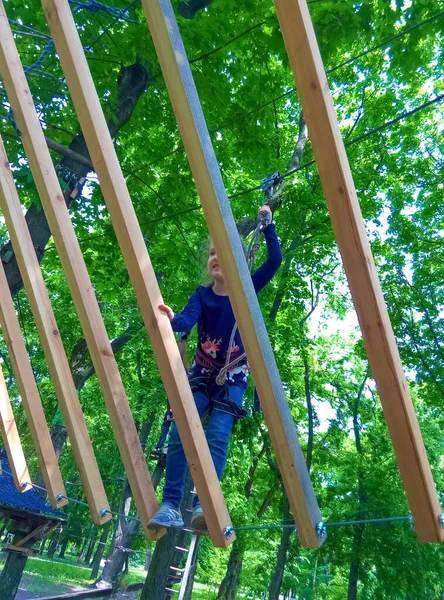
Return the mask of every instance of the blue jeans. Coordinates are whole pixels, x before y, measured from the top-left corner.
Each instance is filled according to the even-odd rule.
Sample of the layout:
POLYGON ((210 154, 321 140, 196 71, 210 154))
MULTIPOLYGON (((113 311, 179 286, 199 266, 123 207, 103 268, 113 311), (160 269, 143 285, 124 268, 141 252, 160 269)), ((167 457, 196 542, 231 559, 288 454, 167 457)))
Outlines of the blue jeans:
MULTIPOLYGON (((167 502, 179 509, 183 495, 187 463, 178 432, 176 423, 174 423, 171 430, 168 446, 166 469, 166 481, 163 492, 163 502, 167 502)), ((234 415, 213 408, 206 431, 206 438, 219 481, 221 479, 226 463, 230 433, 235 419, 234 415)), ((200 418, 204 415, 210 406, 210 397, 202 391, 195 391, 193 395, 200 418)), ((241 406, 245 387, 240 385, 229 385, 230 400, 241 406)), ((220 388, 222 398, 226 396, 225 388, 220 388)), ((193 507, 199 502, 196 495, 193 501, 193 507)))

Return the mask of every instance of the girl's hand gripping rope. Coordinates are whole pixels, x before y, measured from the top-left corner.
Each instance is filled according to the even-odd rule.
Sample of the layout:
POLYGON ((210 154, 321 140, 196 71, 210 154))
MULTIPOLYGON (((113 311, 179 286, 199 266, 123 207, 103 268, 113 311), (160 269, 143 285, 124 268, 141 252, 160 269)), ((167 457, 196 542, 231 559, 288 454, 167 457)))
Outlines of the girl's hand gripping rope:
POLYGON ((258 209, 261 228, 262 230, 266 228, 272 221, 272 213, 270 208, 268 205, 264 205, 258 209))

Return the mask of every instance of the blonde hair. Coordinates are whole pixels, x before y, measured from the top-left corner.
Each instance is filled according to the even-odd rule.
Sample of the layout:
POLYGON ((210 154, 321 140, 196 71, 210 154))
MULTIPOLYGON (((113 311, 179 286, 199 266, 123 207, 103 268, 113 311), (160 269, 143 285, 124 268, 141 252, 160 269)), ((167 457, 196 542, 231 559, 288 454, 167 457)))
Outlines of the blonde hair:
MULTIPOLYGON (((202 285, 206 286, 210 286, 214 282, 212 277, 208 274, 208 261, 211 247, 213 246, 213 242, 210 237, 202 244, 202 250, 201 255, 205 257, 205 261, 202 265, 202 272, 201 277, 202 285)), ((241 243, 245 258, 248 259, 248 248, 239 233, 239 238, 241 243)))

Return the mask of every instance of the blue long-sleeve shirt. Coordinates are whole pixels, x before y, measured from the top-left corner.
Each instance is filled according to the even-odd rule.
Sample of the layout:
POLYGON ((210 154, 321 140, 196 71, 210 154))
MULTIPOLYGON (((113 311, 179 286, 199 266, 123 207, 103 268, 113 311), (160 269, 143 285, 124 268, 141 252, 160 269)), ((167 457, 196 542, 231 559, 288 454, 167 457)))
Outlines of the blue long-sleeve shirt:
MULTIPOLYGON (((198 375, 199 377, 216 373, 225 365, 230 339, 235 321, 229 297, 216 294, 212 285, 206 287, 200 285, 190 298, 182 313, 175 315, 171 322, 174 332, 183 332, 191 330, 197 322, 198 328, 198 346, 190 372, 190 381, 198 375)), ((275 224, 271 223, 263 231, 269 253, 266 262, 257 269, 252 275, 252 280, 256 293, 263 289, 276 273, 282 261, 282 253, 275 229, 275 224)), ((236 331, 231 350, 230 362, 245 352, 238 330, 236 331)), ((236 366, 236 373, 241 374, 242 369, 245 382, 248 372, 245 359, 241 364, 236 366)))

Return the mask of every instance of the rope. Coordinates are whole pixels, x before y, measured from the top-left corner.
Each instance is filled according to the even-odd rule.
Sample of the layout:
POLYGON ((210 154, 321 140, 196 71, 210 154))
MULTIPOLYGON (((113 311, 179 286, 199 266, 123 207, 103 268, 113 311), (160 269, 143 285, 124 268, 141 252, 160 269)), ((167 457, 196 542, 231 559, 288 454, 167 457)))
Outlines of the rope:
MULTIPOLYGON (((408 118, 414 114, 438 102, 444 101, 444 93, 435 98, 409 111, 403 113, 397 117, 343 144, 347 147, 360 142, 376 133, 381 131, 400 121, 408 118)), ((146 223, 147 225, 172 218, 174 218, 179 215, 197 210, 201 210, 202 206, 200 204, 182 210, 177 212, 162 216, 151 220, 146 223)), ((315 164, 315 160, 308 161, 310 162, 305 163, 283 175, 282 178, 288 177, 315 164)), ((261 189, 260 185, 229 195, 228 198, 233 199, 261 189)))
POLYGON ((26 76, 31 73, 36 69, 38 69, 43 63, 45 59, 50 53, 54 45, 54 42, 52 38, 50 38, 42 54, 38 60, 33 64, 29 66, 24 69, 24 72, 26 76))
POLYGON ((131 19, 128 15, 128 8, 124 9, 120 9, 106 5, 101 3, 96 0, 88 0, 84 2, 80 0, 69 0, 69 3, 77 7, 76 12, 83 9, 88 10, 91 12, 96 13, 102 11, 119 20, 122 20, 128 23, 139 24, 139 21, 131 19))
MULTIPOLYGON (((381 518, 354 520, 339 522, 323 522, 326 528, 332 527, 351 526, 369 524, 375 524, 404 521, 408 522, 412 522, 412 517, 410 516, 400 516, 381 518)), ((277 524, 249 525, 233 527, 233 530, 238 532, 243 531, 266 530, 293 529, 297 532, 297 530, 294 523, 279 523, 277 524)))
MULTIPOLYGON (((109 514, 123 518, 130 522, 135 521, 141 522, 139 517, 131 517, 122 513, 121 513, 107 509, 103 509, 102 516, 109 514)), ((84 507, 89 508, 89 504, 85 502, 68 496, 64 494, 62 494, 56 499, 60 500, 65 499, 69 501, 84 507)), ((32 482, 23 482, 23 487, 30 486, 34 488, 38 489, 47 493, 47 489, 32 482)), ((12 476, 12 474, 3 468, 3 472, 8 474, 12 476)))
MULTIPOLYGON (((234 339, 236 333, 238 328, 237 323, 235 321, 229 342, 228 350, 224 367, 221 368, 215 380, 216 384, 220 386, 224 385, 228 371, 236 366, 246 358, 246 352, 243 353, 231 362, 230 361, 234 339)), ((252 236, 247 252, 247 261, 249 270, 251 274, 252 267, 255 262, 255 258, 260 246, 260 238, 262 231, 261 221, 260 220, 252 236)))
MULTIPOLYGON (((339 69, 348 65, 374 51, 387 45, 392 41, 396 40, 430 22, 439 18, 444 15, 444 11, 440 11, 431 17, 413 26, 408 28, 397 34, 386 39, 378 44, 339 64, 327 70, 326 73, 330 74, 339 69)), ((279 100, 284 98, 296 92, 296 87, 291 89, 243 114, 213 129, 210 133, 213 134, 223 130, 238 121, 244 118, 256 113, 279 100)), ((155 159, 149 163, 140 167, 140 169, 148 167, 184 149, 182 145, 180 146, 160 157, 155 159)), ((258 186, 255 190, 260 188, 258 186)))

